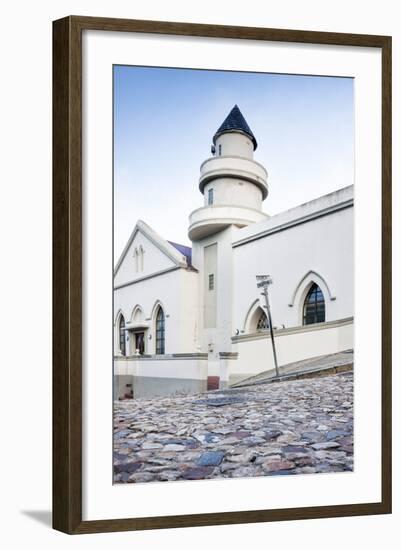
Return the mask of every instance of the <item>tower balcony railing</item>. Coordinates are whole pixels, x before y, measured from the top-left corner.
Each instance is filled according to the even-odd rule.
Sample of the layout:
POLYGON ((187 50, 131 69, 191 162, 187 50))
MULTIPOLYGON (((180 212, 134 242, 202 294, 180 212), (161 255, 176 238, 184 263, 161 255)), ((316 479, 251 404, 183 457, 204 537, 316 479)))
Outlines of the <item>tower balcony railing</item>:
POLYGON ((208 159, 200 166, 200 174, 199 187, 202 194, 205 185, 209 182, 217 178, 226 177, 231 177, 245 180, 255 184, 261 189, 264 200, 268 194, 267 175, 267 171, 262 165, 252 159, 236 156, 220 156, 208 159))
POLYGON ((199 208, 195 210, 190 214, 189 221, 189 228, 188 235, 191 240, 195 240, 200 239, 217 232, 231 225, 239 227, 243 227, 266 219, 267 215, 259 210, 242 206, 224 205, 212 205, 199 208))

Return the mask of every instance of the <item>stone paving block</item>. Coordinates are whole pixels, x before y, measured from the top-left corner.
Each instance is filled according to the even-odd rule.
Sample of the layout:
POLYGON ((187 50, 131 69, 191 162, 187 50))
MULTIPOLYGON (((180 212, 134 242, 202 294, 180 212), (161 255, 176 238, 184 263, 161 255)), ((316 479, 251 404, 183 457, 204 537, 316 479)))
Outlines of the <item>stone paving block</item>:
POLYGON ((188 396, 178 396, 116 402, 114 424, 114 483, 140 483, 199 479, 308 474, 351 471, 353 467, 353 376, 348 374, 297 380, 188 396))
POLYGON ((224 457, 224 453, 220 451, 212 451, 204 453, 203 453, 198 460, 197 463, 200 466, 219 466, 222 461, 224 457))

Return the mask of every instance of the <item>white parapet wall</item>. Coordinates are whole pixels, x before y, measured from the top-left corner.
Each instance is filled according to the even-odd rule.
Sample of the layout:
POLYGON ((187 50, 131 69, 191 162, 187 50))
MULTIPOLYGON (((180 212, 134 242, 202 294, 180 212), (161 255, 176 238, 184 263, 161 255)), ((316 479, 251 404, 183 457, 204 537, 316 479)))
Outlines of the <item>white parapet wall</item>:
MULTIPOLYGON (((331 354, 354 348, 353 325, 353 317, 344 319, 323 323, 278 330, 274 332, 277 355, 279 366, 321 355, 331 354)), ((270 369, 274 369, 274 362, 270 334, 266 331, 233 337, 233 348, 238 353, 237 360, 231 360, 229 364, 228 383, 233 384, 248 377, 270 369)))
POLYGON ((175 354, 146 356, 114 357, 114 399, 128 398, 130 388, 134 398, 149 398, 161 396, 195 393, 205 391, 207 387, 208 367, 207 354, 200 353, 184 354, 175 354))

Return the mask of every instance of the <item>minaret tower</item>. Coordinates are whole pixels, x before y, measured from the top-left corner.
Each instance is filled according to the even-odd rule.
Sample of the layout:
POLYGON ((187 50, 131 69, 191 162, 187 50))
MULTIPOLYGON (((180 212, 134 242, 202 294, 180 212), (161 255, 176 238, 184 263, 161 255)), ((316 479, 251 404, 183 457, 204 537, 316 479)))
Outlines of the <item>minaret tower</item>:
POLYGON ((203 162, 200 168, 199 188, 204 197, 204 206, 192 212, 190 216, 189 237, 192 241, 197 241, 224 229, 231 225, 242 227, 262 220, 268 217, 262 211, 262 202, 268 195, 267 173, 264 167, 252 158, 257 147, 257 141, 237 105, 235 105, 213 137, 212 156, 203 162))
POLYGON ((229 375, 226 356, 232 353, 233 319, 233 252, 232 243, 240 228, 266 219, 267 215, 262 212, 262 203, 268 193, 266 169, 252 158, 257 145, 256 139, 236 104, 213 137, 212 157, 203 162, 200 168, 199 188, 204 197, 204 205, 191 213, 189 221, 189 237, 192 241, 192 263, 199 273, 198 282, 198 303, 199 351, 208 354, 208 389, 225 386, 229 375))

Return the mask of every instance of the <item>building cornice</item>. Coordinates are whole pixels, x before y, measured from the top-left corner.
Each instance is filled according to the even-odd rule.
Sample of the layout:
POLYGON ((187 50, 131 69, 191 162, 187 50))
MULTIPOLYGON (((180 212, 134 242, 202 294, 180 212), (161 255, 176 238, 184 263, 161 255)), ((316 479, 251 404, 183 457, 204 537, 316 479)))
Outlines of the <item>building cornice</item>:
POLYGON ((185 268, 180 266, 172 266, 172 267, 152 273, 148 275, 136 278, 136 279, 123 283, 114 286, 114 290, 115 290, 128 286, 145 281, 146 280, 154 278, 180 269, 184 269, 189 270, 185 268))
MULTIPOLYGON (((303 325, 274 330, 274 336, 275 338, 291 334, 311 332, 344 326, 353 324, 354 318, 352 317, 348 317, 342 319, 308 325, 303 325)), ((239 343, 249 341, 264 339, 270 339, 270 334, 268 330, 246 334, 236 335, 231 338, 232 343, 239 343)))
MULTIPOLYGON (((337 203, 328 207, 311 212, 310 213, 285 222, 274 225, 261 231, 232 243, 232 247, 235 248, 266 237, 276 233, 281 232, 286 230, 322 217, 326 216, 345 209, 353 207, 354 203, 354 199, 352 198, 337 203)), ((273 222, 273 216, 268 220, 273 222)))
POLYGON ((233 360, 237 360, 238 358, 238 352, 219 352, 219 357, 220 359, 233 360))
POLYGON ((195 352, 196 353, 178 353, 159 355, 141 355, 119 356, 114 356, 114 361, 130 361, 134 360, 143 361, 160 361, 183 360, 193 359, 200 360, 208 360, 208 354, 195 352))

